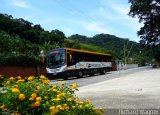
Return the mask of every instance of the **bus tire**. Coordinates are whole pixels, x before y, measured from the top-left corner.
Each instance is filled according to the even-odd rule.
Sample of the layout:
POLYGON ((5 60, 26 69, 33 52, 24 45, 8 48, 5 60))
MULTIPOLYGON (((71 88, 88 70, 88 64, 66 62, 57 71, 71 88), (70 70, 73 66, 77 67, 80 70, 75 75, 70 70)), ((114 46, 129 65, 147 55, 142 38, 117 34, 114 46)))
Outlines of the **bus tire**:
POLYGON ((100 73, 102 75, 104 75, 106 73, 105 69, 102 69, 100 73))
POLYGON ((83 71, 81 70, 79 71, 78 72, 78 78, 82 78, 83 76, 83 71))
POLYGON ((65 80, 68 80, 69 74, 66 72, 63 76, 64 81, 65 80))

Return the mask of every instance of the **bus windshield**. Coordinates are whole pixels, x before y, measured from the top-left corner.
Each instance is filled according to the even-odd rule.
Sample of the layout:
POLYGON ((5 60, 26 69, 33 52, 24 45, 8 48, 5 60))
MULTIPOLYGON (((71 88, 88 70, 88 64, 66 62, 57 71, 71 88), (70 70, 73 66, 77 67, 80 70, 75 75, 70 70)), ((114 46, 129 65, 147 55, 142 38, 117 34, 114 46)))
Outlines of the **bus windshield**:
POLYGON ((65 62, 65 52, 60 51, 56 50, 51 52, 50 52, 48 56, 47 57, 47 67, 52 68, 57 68, 65 64, 66 60, 65 62))

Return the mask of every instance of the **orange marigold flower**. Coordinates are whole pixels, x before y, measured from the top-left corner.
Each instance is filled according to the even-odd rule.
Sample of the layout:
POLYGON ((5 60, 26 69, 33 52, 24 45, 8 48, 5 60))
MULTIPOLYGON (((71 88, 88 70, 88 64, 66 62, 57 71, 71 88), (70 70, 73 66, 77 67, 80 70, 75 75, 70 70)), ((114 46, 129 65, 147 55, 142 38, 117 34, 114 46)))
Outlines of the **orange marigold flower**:
POLYGON ((13 93, 17 93, 20 92, 18 88, 13 88, 12 91, 13 93))
POLYGON ((55 109, 55 106, 51 106, 50 108, 50 112, 51 111, 55 109))
POLYGON ((19 94, 18 98, 21 100, 24 100, 25 98, 25 94, 19 94))
POLYGON ((60 83, 63 85, 65 85, 65 82, 63 81, 60 83))
POLYGON ((60 98, 56 98, 57 101, 60 101, 62 99, 60 98))
POLYGON ((40 87, 40 86, 36 86, 36 87, 39 91, 40 87))
POLYGON ((63 107, 61 105, 57 105, 56 108, 57 109, 59 109, 63 107))
POLYGON ((10 85, 10 81, 6 81, 6 84, 9 85, 10 85))
POLYGON ((36 100, 39 101, 43 98, 40 97, 37 97, 36 100))
POLYGON ((91 100, 90 99, 86 99, 87 102, 90 103, 91 103, 91 100))
POLYGON ((29 76, 31 77, 28 77, 29 82, 30 81, 34 79, 34 76, 29 76))
POLYGON ((21 76, 18 76, 15 78, 20 79, 21 79, 21 76))
POLYGON ((66 95, 66 93, 61 93, 61 96, 65 97, 66 95))
POLYGON ((88 107, 91 105, 89 104, 84 105, 87 107, 88 107))
POLYGON ((41 75, 40 77, 41 79, 45 79, 47 78, 43 75, 41 75))
POLYGON ((29 98, 29 100, 35 100, 33 98, 29 98))
POLYGON ((3 106, 0 106, 0 109, 4 109, 5 107, 5 105, 1 105, 3 106))
POLYGON ((34 99, 38 96, 36 95, 38 94, 34 93, 30 96, 34 99))
POLYGON ((72 98, 68 98, 68 101, 72 101, 72 98))
POLYGON ((13 77, 8 78, 11 80, 12 80, 15 78, 13 77))
POLYGON ((78 103, 82 105, 84 103, 81 101, 78 103))
POLYGON ((71 85, 72 90, 73 89, 77 89, 77 84, 75 83, 71 85))
POLYGON ((40 106, 41 105, 40 101, 37 101, 33 104, 36 106, 40 106))
POLYGON ((49 98, 47 97, 49 96, 44 96, 45 99, 49 98))
POLYGON ((66 107, 69 105, 66 104, 62 104, 66 107))
POLYGON ((65 106, 65 110, 68 111, 69 109, 68 105, 66 108, 65 106))
POLYGON ((57 98, 61 98, 61 94, 59 94, 58 93, 57 98))
POLYGON ((57 92, 57 89, 52 89, 53 92, 57 92))
POLYGON ((32 103, 31 106, 34 107, 35 107, 35 103, 32 103))
POLYGON ((50 80, 43 80, 42 82, 45 84, 49 84, 50 82, 50 80))
POLYGON ((22 79, 20 80, 16 81, 18 82, 24 82, 26 80, 22 79))

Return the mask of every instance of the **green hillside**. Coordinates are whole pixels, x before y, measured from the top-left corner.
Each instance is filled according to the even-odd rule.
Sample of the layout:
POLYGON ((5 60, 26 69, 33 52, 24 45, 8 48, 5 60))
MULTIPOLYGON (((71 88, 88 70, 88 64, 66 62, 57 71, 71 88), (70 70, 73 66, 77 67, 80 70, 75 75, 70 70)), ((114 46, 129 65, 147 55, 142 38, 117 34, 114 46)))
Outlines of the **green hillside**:
POLYGON ((113 35, 105 34, 98 34, 92 37, 89 37, 82 35, 75 34, 67 38, 63 32, 59 30, 53 30, 49 31, 45 30, 38 24, 34 25, 34 24, 21 18, 20 19, 16 19, 14 18, 10 15, 4 14, 0 14, 0 65, 21 65, 25 66, 26 65, 33 66, 38 64, 42 64, 42 58, 40 54, 41 50, 45 53, 50 50, 55 48, 66 47, 80 49, 97 52, 106 53, 112 53, 113 57, 113 59, 118 59, 123 60, 124 58, 124 50, 128 57, 129 58, 131 58, 137 61, 138 60, 142 61, 143 60, 145 62, 149 60, 152 60, 151 54, 146 51, 145 49, 140 47, 140 44, 137 43, 129 40, 130 39, 125 39, 117 37, 113 35), (143 51, 144 53, 140 55, 139 51, 143 51), (124 48, 124 44, 125 46, 125 51, 124 48), (150 54, 149 56, 147 55, 150 54), (146 58, 143 57, 148 57, 146 58))

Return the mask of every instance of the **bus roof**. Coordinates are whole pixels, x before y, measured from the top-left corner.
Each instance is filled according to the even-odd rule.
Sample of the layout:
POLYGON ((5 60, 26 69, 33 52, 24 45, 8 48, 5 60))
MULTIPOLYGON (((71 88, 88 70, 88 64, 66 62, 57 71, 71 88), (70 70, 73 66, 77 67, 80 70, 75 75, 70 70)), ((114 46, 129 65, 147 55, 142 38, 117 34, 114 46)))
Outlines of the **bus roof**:
POLYGON ((103 53, 93 52, 84 50, 80 50, 71 48, 64 48, 67 50, 77 52, 86 53, 99 55, 107 56, 111 56, 111 54, 107 54, 103 53))

